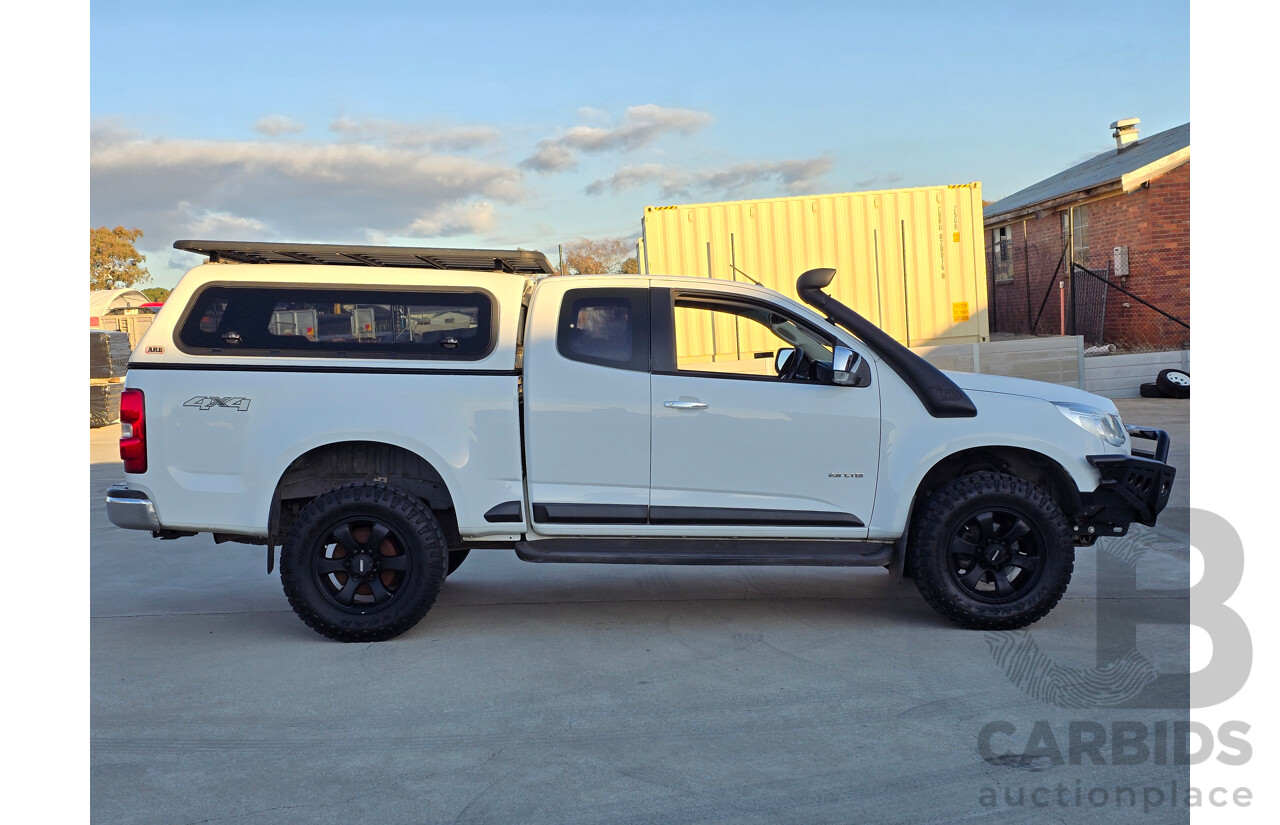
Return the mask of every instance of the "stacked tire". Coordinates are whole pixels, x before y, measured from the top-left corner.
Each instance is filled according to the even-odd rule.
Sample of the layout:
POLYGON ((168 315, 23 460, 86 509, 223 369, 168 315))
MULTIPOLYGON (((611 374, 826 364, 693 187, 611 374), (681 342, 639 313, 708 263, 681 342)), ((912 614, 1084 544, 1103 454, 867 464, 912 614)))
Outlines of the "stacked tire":
POLYGON ((108 426, 120 419, 120 400, 123 384, 118 382, 90 382, 90 429, 108 426))
POLYGON ((1166 369, 1159 372, 1154 383, 1143 383, 1140 387, 1140 396, 1147 398, 1167 398, 1188 399, 1190 394, 1190 379, 1189 372, 1179 369, 1166 369))
POLYGON ((90 427, 95 428, 107 426, 118 420, 120 396, 131 350, 127 333, 90 329, 90 427))

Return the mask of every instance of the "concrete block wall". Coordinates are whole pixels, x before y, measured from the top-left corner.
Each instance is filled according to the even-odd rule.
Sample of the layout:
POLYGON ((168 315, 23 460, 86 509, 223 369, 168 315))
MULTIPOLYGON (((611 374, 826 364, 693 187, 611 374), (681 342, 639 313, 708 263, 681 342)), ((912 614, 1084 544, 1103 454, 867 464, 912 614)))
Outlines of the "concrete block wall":
POLYGON ((1082 358, 1082 339, 1078 336, 1055 336, 995 341, 976 344, 952 345, 916 348, 912 350, 942 370, 1003 375, 1080 387, 1080 362, 1082 358))
POLYGON ((1139 397, 1140 384, 1154 382, 1157 375, 1161 370, 1170 368, 1190 371, 1190 354, 1188 350, 1150 353, 1125 354, 1091 357, 1085 359, 1085 390, 1111 398, 1139 397))
POLYGON ((1004 340, 984 343, 915 348, 915 352, 940 369, 954 371, 1002 375, 1078 387, 1109 398, 1138 397, 1140 384, 1154 381, 1159 371, 1168 368, 1190 370, 1190 350, 1084 357, 1082 336, 1055 336, 1004 340))

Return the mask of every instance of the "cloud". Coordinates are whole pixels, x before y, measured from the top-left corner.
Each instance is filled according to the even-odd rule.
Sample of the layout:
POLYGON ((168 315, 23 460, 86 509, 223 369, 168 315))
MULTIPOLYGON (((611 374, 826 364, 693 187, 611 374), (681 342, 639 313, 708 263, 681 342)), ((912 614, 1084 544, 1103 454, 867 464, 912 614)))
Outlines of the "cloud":
POLYGON ((602 123, 607 122, 609 118, 608 112, 594 107, 584 106, 575 110, 579 120, 591 122, 602 123))
POLYGON ((627 108, 621 123, 613 128, 578 126, 571 129, 559 139, 565 145, 585 151, 596 152, 616 149, 633 150, 652 142, 662 135, 670 133, 689 135, 710 124, 714 118, 709 113, 686 109, 668 108, 649 104, 627 108))
POLYGON ((225 239, 237 239, 249 237, 260 237, 269 230, 267 225, 258 219, 234 215, 230 213, 195 209, 189 202, 180 202, 177 206, 177 212, 190 216, 188 225, 194 235, 202 238, 225 239))
POLYGON ((252 126, 255 131, 268 136, 276 136, 301 132, 305 129, 302 123, 283 115, 270 115, 261 118, 252 126))
POLYGON ((699 193, 734 195, 759 185, 771 183, 789 194, 802 194, 812 190, 818 180, 833 168, 835 162, 828 156, 808 159, 776 161, 742 162, 720 170, 688 171, 676 167, 659 164, 647 164, 624 167, 610 177, 593 181, 584 189, 587 195, 615 194, 634 187, 656 184, 661 197, 686 197, 699 193))
POLYGON ((513 203, 525 197, 520 171, 513 166, 430 152, 359 144, 321 144, 281 141, 227 141, 144 139, 110 130, 99 130, 91 141, 91 221, 112 225, 123 223, 145 229, 147 241, 161 248, 180 238, 223 233, 283 239, 340 242, 379 233, 394 233, 415 225, 424 234, 434 227, 438 233, 459 231, 465 227, 492 227, 496 219, 493 203, 513 203))
POLYGON ((413 149, 429 149, 439 151, 461 151, 496 144, 501 136, 496 128, 475 125, 463 126, 435 122, 429 123, 413 123, 374 118, 357 119, 343 117, 331 122, 329 129, 347 141, 383 144, 394 148, 413 149))
POLYGON ((116 142, 121 142, 139 137, 139 133, 131 127, 121 118, 110 116, 94 118, 90 124, 90 134, 91 146, 116 142))
POLYGON ((852 187, 856 190, 868 190, 892 188, 895 184, 899 184, 903 181, 903 177, 900 173, 894 172, 888 173, 879 173, 855 182, 852 187))
POLYGON ((537 148, 533 155, 521 161, 520 166, 542 172, 562 171, 577 167, 577 159, 570 150, 554 141, 544 140, 539 143, 537 148))
MULTIPOLYGON (((576 152, 597 153, 611 151, 632 151, 647 145, 668 134, 690 135, 714 121, 713 116, 706 112, 647 104, 628 108, 619 123, 613 127, 575 126, 556 138, 545 139, 539 142, 533 155, 521 162, 521 166, 542 172, 561 171, 576 167, 576 152)), ((596 110, 586 110, 585 114, 594 118, 596 110)))
POLYGON ((697 180, 697 185, 705 189, 732 192, 766 180, 773 180, 781 184, 783 189, 792 194, 799 194, 810 188, 815 181, 830 171, 834 165, 834 161, 827 157, 769 162, 747 162, 701 176, 697 180))
POLYGON ((687 173, 677 168, 655 163, 622 167, 611 177, 594 181, 585 187, 585 194, 596 196, 611 193, 615 194, 624 190, 657 182, 664 192, 672 187, 679 188, 684 186, 688 179, 687 173))
POLYGON ((411 237, 451 237, 461 235, 489 233, 497 228, 496 211, 493 203, 486 201, 442 207, 430 215, 419 218, 399 234, 411 237))

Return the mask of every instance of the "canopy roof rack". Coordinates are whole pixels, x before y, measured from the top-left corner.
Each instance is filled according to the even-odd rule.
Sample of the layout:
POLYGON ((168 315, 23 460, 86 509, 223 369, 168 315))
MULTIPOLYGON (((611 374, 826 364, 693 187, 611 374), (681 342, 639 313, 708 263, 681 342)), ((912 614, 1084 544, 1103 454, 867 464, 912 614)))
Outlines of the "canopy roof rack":
POLYGON ((207 256, 211 262, 229 261, 254 264, 297 263, 323 265, 408 267, 447 270, 459 270, 521 274, 553 274, 555 270, 542 252, 522 250, 490 250, 294 243, 251 242, 200 240, 180 240, 173 244, 174 248, 207 256))

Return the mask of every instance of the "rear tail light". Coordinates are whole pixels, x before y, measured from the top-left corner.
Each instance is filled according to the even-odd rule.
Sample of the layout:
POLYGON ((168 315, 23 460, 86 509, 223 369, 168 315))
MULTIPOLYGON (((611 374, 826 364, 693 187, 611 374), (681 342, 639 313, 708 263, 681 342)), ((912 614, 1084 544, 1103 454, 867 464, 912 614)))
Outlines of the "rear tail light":
POLYGON ((121 435, 120 442, 120 455, 123 460, 125 473, 145 473, 147 469, 145 410, 143 391, 136 389, 126 389, 121 392, 120 405, 121 435))

